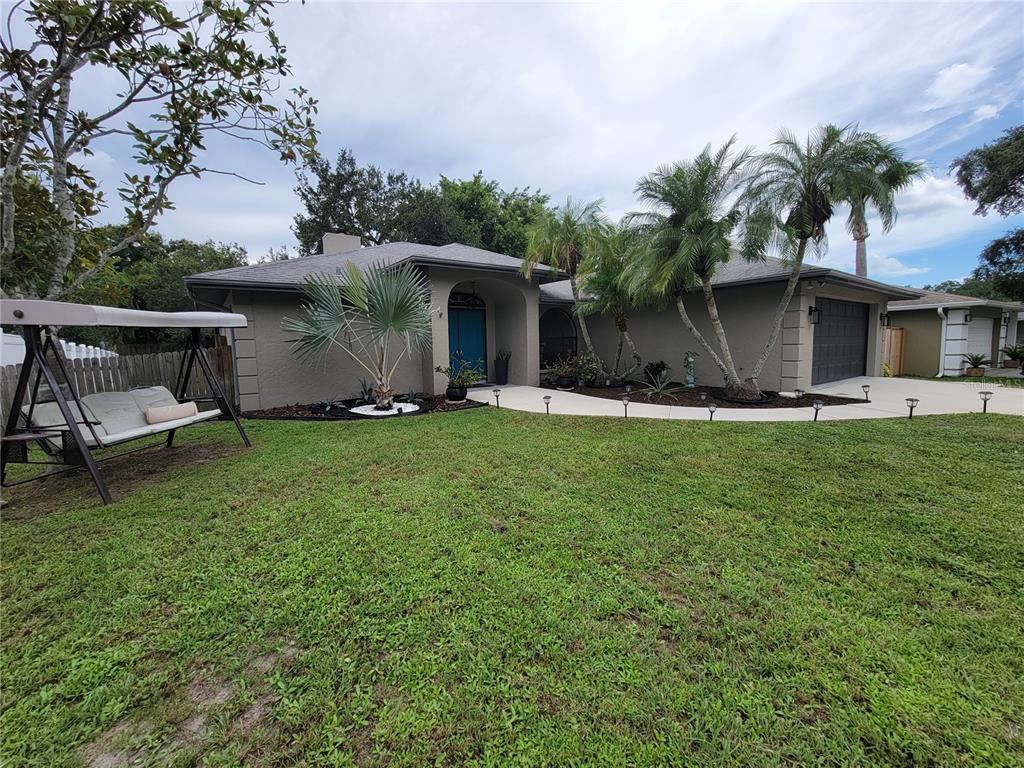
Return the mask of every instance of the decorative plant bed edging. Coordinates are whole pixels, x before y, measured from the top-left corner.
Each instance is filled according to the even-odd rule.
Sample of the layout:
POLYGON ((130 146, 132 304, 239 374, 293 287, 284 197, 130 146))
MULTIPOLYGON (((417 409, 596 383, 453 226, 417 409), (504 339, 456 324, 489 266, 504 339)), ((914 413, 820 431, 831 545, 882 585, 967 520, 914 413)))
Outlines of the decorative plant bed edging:
MULTIPOLYGON (((241 415, 247 418, 275 420, 324 421, 381 420, 419 416, 431 413, 463 410, 486 406, 486 404, 469 400, 458 402, 447 402, 443 396, 421 396, 409 405, 416 405, 418 409, 410 412, 385 416, 364 415, 353 412, 349 408, 366 404, 360 400, 349 400, 341 401, 342 409, 336 405, 328 410, 321 404, 296 404, 245 412, 241 415)), ((397 406, 402 406, 404 402, 396 402, 397 406)))
MULTIPOLYGON (((764 392, 762 401, 752 402, 727 399, 721 387, 699 387, 689 388, 683 387, 671 397, 654 397, 648 400, 642 390, 644 385, 633 385, 629 394, 631 401, 636 403, 686 407, 705 407, 709 401, 721 408, 764 409, 781 408, 810 407, 813 401, 820 400, 825 406, 840 405, 865 404, 864 398, 850 398, 831 395, 824 395, 811 392, 803 394, 798 403, 795 397, 774 392, 764 392), (701 393, 707 395, 706 399, 701 399, 701 393)), ((593 388, 585 386, 576 390, 579 394, 613 400, 621 400, 626 393, 625 386, 593 388)))

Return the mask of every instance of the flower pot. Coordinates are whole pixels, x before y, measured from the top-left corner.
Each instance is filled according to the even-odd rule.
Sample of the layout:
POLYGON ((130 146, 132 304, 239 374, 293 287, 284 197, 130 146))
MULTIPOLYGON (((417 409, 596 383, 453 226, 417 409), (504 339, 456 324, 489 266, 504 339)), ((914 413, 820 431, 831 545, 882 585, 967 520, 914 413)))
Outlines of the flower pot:
POLYGON ((508 381, 509 359, 494 359, 495 383, 498 385, 507 385, 508 381))
POLYGON ((985 367, 968 367, 965 371, 965 375, 971 377, 980 377, 985 375, 986 369, 985 367))
POLYGON ((1011 359, 1004 359, 1002 365, 1005 368, 1018 368, 1020 365, 1020 361, 1011 359))
POLYGON ((467 395, 467 388, 463 387, 448 387, 446 390, 446 399, 453 402, 457 402, 465 400, 467 395))
POLYGON ((561 390, 567 390, 575 388, 576 382, 575 377, 563 376, 557 376, 555 382, 556 387, 561 390))

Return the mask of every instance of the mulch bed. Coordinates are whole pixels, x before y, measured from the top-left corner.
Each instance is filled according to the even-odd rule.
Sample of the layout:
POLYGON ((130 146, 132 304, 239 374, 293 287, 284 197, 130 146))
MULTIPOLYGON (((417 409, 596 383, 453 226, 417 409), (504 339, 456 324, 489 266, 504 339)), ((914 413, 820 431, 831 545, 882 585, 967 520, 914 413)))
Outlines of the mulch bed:
MULTIPOLYGON (((798 404, 796 398, 772 392, 765 392, 769 397, 757 403, 747 403, 724 399, 724 389, 717 387, 705 387, 683 388, 671 397, 655 397, 648 399, 642 391, 642 386, 636 385, 631 388, 630 398, 633 402, 686 407, 705 407, 709 401, 713 401, 721 408, 775 408, 808 407, 815 400, 821 400, 825 406, 864 403, 863 399, 849 398, 818 394, 811 392, 803 394, 798 404), (700 398, 701 393, 708 395, 706 401, 700 398)), ((573 391, 586 395, 621 401, 626 392, 625 386, 596 388, 584 386, 573 391)))
MULTIPOLYGON (((320 420, 324 421, 347 420, 376 420, 412 416, 418 416, 436 412, 458 411, 485 406, 486 404, 470 400, 455 402, 448 402, 444 396, 420 395, 411 401, 420 408, 412 413, 389 416, 373 416, 354 413, 347 409, 360 405, 365 405, 365 401, 354 399, 336 401, 329 409, 326 403, 296 404, 244 412, 242 415, 248 418, 279 420, 320 420)), ((402 399, 397 404, 410 401, 402 399)))

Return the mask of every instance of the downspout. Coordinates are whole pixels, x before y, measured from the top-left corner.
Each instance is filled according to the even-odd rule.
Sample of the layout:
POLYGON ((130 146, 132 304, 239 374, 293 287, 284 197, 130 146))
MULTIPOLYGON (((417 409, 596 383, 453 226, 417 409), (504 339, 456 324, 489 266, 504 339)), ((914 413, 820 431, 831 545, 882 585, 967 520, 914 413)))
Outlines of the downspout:
POLYGON ((947 326, 947 316, 945 313, 945 308, 941 306, 937 308, 937 312, 941 320, 940 342, 939 349, 939 360, 938 373, 935 377, 940 378, 944 376, 944 367, 945 349, 947 326))

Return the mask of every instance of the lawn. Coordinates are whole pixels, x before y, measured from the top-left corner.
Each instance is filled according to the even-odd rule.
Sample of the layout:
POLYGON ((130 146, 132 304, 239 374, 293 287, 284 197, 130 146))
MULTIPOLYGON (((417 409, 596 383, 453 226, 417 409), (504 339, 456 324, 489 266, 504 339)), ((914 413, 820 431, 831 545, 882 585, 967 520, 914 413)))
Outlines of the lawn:
POLYGON ((2 745, 4 766, 92 764, 321 765, 1009 765, 1024 762, 1024 508, 1024 432, 1019 417, 973 415, 840 423, 744 424, 546 417, 490 408, 373 423, 246 422, 255 446, 241 451, 229 424, 196 428, 171 453, 121 461, 113 476, 114 506, 96 507, 82 477, 22 487, 5 513, 2 540, 2 745))

